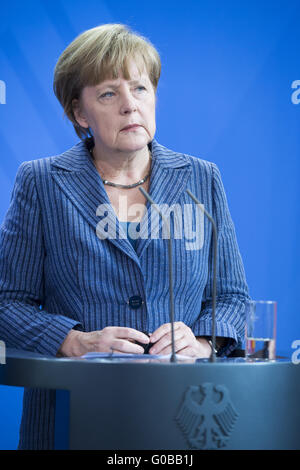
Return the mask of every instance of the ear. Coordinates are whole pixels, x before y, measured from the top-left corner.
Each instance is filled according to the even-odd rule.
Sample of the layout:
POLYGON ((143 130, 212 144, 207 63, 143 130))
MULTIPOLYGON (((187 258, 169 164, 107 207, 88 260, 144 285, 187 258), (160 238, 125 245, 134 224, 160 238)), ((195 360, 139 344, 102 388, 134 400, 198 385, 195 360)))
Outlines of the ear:
POLYGON ((72 106, 74 115, 77 122, 81 127, 87 128, 89 127, 86 116, 85 115, 81 108, 80 103, 81 102, 77 99, 73 99, 72 102, 72 106))

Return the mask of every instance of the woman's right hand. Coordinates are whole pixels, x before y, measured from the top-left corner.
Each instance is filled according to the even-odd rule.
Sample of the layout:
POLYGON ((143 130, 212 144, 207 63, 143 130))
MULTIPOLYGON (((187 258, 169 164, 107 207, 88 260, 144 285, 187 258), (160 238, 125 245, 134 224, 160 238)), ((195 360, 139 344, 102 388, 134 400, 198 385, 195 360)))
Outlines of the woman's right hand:
POLYGON ((98 331, 84 332, 72 329, 68 334, 58 351, 57 356, 63 356, 74 357, 81 356, 89 352, 105 352, 137 354, 143 354, 145 349, 134 342, 137 341, 146 345, 150 341, 148 336, 141 332, 132 328, 114 326, 110 326, 98 331))

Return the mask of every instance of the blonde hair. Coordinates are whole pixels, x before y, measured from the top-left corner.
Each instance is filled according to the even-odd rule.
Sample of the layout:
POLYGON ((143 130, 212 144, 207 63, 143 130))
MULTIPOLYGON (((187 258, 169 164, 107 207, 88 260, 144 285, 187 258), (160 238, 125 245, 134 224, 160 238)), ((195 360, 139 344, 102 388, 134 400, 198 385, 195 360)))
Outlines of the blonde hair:
POLYGON ((85 86, 95 86, 104 80, 118 78, 120 70, 126 80, 130 79, 128 67, 129 61, 134 59, 141 73, 144 67, 156 92, 161 70, 161 61, 158 53, 149 40, 131 31, 127 26, 120 24, 106 24, 85 31, 72 41, 59 58, 55 67, 53 88, 56 96, 64 109, 64 113, 71 121, 78 136, 82 139, 91 135, 90 130, 82 127, 77 123, 73 110, 72 100, 80 98, 82 90, 85 86))

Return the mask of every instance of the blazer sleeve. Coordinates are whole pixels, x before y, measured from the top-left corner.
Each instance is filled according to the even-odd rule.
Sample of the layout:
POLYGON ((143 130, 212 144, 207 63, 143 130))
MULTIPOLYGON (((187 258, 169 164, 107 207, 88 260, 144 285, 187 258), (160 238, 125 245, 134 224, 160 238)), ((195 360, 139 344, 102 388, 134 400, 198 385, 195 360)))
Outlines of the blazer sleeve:
POLYGON ((28 350, 49 355, 56 355, 59 348, 68 333, 78 322, 70 318, 45 311, 40 308, 44 298, 44 260, 46 255, 44 245, 40 206, 30 162, 23 162, 19 168, 16 177, 9 208, 4 221, 0 229, 0 339, 5 341, 6 347, 28 350))
MULTIPOLYGON (((213 217, 217 226, 218 238, 217 283, 216 322, 216 336, 228 338, 225 346, 219 353, 219 355, 227 355, 237 347, 240 347, 244 337, 245 323, 245 304, 250 299, 247 286, 243 264, 237 242, 235 230, 230 214, 224 189, 219 169, 216 165, 211 163, 213 187, 212 185, 213 211, 213 217)), ((212 322, 212 289, 213 275, 212 244, 211 242, 209 261, 208 277, 206 286, 203 293, 201 313, 193 328, 194 336, 212 336, 211 326, 212 322)))

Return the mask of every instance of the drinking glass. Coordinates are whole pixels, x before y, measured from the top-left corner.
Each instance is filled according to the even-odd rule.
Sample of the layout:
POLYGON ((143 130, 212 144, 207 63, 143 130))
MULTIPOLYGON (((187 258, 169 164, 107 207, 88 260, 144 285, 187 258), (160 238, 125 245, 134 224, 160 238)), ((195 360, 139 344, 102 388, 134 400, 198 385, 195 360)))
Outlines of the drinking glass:
POLYGON ((277 309, 277 302, 275 301, 252 300, 247 303, 246 308, 246 321, 245 344, 245 355, 247 360, 275 360, 276 356, 276 331, 277 309))

